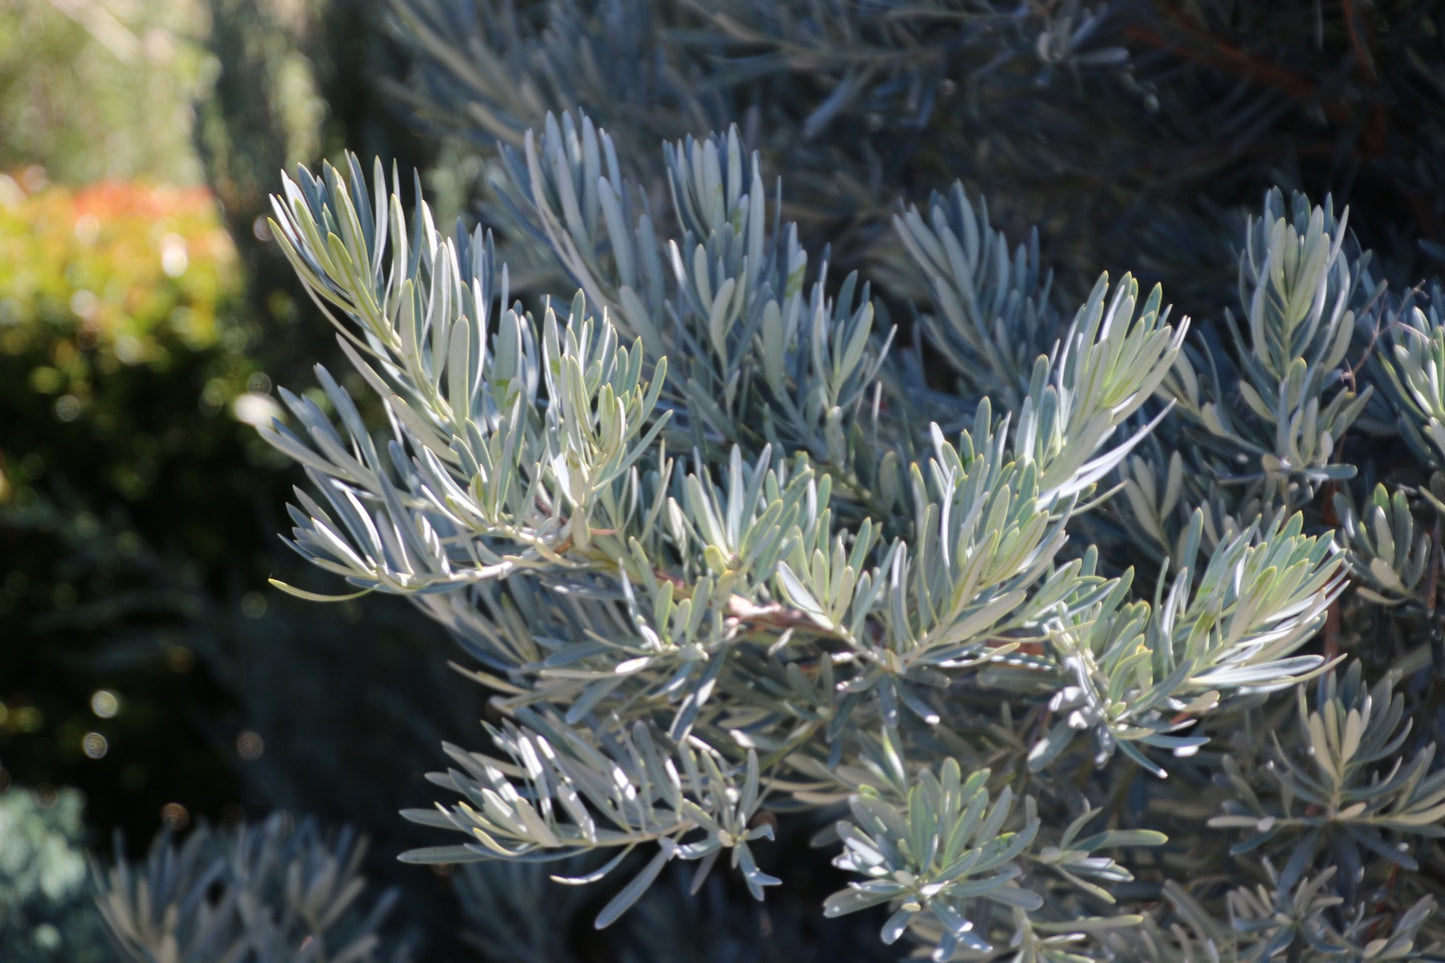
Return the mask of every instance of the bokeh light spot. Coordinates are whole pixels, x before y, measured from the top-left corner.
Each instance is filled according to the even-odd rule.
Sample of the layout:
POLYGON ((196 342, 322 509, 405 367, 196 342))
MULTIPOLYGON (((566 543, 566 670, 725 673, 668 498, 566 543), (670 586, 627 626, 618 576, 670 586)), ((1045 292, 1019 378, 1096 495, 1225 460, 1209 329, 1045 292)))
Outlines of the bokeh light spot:
POLYGON ((63 422, 70 422, 76 420, 82 412, 82 406, 80 401, 74 394, 64 394, 54 404, 54 411, 57 419, 63 422))
POLYGON ((72 293, 69 302, 71 312, 79 318, 89 320, 95 317, 100 306, 100 299, 91 291, 84 289, 78 289, 72 293))
POLYGON ((125 558, 132 558, 138 555, 143 547, 143 543, 139 535, 133 531, 120 532, 115 538, 114 544, 118 553, 125 558))
POLYGON ((161 807, 161 819, 170 828, 174 830, 184 829, 189 823, 190 818, 188 809, 179 802, 170 802, 161 807))
POLYGON ((117 359, 125 365, 135 365, 143 359, 145 351, 145 346, 138 338, 130 334, 123 334, 116 338, 112 346, 112 351, 117 359))
POLYGON ((187 245, 184 238, 174 233, 167 233, 161 240, 161 257, 162 269, 166 276, 174 279, 183 275, 189 266, 189 259, 187 245))
POLYGON ((42 728, 44 721, 43 713, 37 708, 33 706, 23 706, 15 710, 15 725, 18 730, 25 733, 34 733, 42 728))
POLYGON ((236 749, 239 756, 245 761, 253 761, 261 757, 264 751, 264 742, 260 735, 252 730, 243 730, 236 739, 236 749))
POLYGON ((109 746, 105 736, 97 732, 92 731, 86 733, 81 741, 83 753, 91 759, 101 759, 107 754, 109 746))
POLYGON ((168 648, 166 656, 169 667, 174 673, 187 673, 194 667, 195 655, 189 648, 179 645, 174 645, 168 648))
POLYGON ((41 923, 32 930, 31 938, 35 945, 46 951, 53 951, 60 947, 61 941, 61 933, 57 927, 49 923, 41 923))
POLYGON ((267 600, 260 592, 252 591, 244 594, 240 602, 241 611, 244 616, 251 619, 261 618, 267 611, 267 600))
POLYGON ((113 690, 101 689, 93 693, 90 700, 90 704, 92 711, 98 718, 107 719, 113 718, 119 711, 119 698, 113 690))
POLYGON ((51 602, 57 610, 65 610, 71 608, 76 604, 78 593, 73 585, 63 582, 56 585, 51 591, 51 602))
POLYGON ((88 245, 94 244, 98 241, 101 230, 101 225, 99 220, 95 215, 87 214, 77 218, 74 228, 74 233, 77 240, 83 244, 88 245))

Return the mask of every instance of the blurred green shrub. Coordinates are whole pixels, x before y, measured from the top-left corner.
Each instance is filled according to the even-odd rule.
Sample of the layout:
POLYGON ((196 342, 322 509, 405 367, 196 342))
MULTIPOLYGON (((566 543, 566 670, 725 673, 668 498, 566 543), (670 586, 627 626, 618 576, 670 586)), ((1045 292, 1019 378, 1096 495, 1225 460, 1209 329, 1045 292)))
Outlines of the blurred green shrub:
MULTIPOLYGON (((31 169, 24 177, 43 186, 31 194, 12 177, 0 183, 6 201, 0 209, 0 232, 13 268, 1 282, 7 354, 16 352, 26 322, 71 325, 89 330, 97 341, 111 346, 124 337, 139 338, 167 327, 192 348, 208 347, 217 340, 217 313, 238 292, 234 248, 220 225, 208 190, 105 181, 79 188, 44 184, 43 175, 31 169)), ((134 348, 121 361, 138 361, 134 348)))
POLYGON ((184 503, 203 504, 227 483, 213 476, 220 463, 196 458, 212 450, 217 456, 244 435, 224 409, 248 389, 269 387, 247 356, 248 329, 223 318, 242 291, 236 255, 207 190, 107 182, 79 189, 48 185, 30 194, 12 177, 0 181, 0 259, 12 267, 0 280, 0 403, 16 415, 0 440, 0 505, 33 509, 43 487, 54 497, 58 486, 78 486, 89 500, 116 496, 132 506, 166 512, 181 546, 200 561, 215 559, 227 551, 223 531, 208 517, 204 526, 190 526, 174 511, 184 503))
POLYGON ((14 178, 0 182, 0 258, 10 267, 0 281, 0 394, 10 411, 25 413, 43 403, 52 415, 39 423, 81 424, 83 432, 42 431, 20 450, 21 439, 7 438, 0 499, 9 503, 51 464, 58 471, 94 465, 94 444, 114 445, 116 458, 104 462, 105 485, 130 500, 141 498, 157 476, 167 439, 136 430, 132 403, 143 382, 200 369, 207 375, 198 401, 202 414, 217 415, 227 400, 244 390, 251 366, 244 358, 245 330, 234 326, 223 331, 218 319, 240 292, 236 253, 206 190, 107 182, 79 189, 49 185, 29 195, 14 178), (68 442, 84 449, 70 454, 62 449, 68 442))
POLYGON ((37 0, 0 0, 0 117, 0 172, 39 163, 57 180, 75 183, 143 175, 186 183, 198 182, 202 172, 189 143, 193 100, 217 66, 192 39, 204 26, 204 12, 198 0, 168 0, 164 3, 89 0, 83 3, 37 0))
POLYGON ((234 546, 256 543, 245 507, 257 487, 250 470, 267 459, 227 409, 250 388, 268 387, 247 354, 248 331, 227 315, 242 290, 236 255, 207 190, 109 182, 82 188, 45 186, 33 169, 20 179, 0 178, 0 258, 11 268, 0 276, 0 404, 9 416, 0 435, 0 618, 14 629, 0 655, 0 759, 26 783, 77 784, 105 802, 100 810, 110 821, 141 805, 153 827, 163 800, 142 791, 157 773, 178 773, 194 763, 213 796, 224 798, 228 781, 222 763, 210 761, 199 719, 178 726, 168 712, 207 705, 216 699, 215 686, 188 676, 197 661, 193 648, 167 630, 196 617, 209 566, 234 565, 234 546), (96 783, 106 748, 91 736, 152 750, 126 753, 127 761, 96 783), (94 692, 125 691, 124 710, 101 718, 92 707, 94 692), (232 460, 239 446, 256 460, 237 469, 232 460))

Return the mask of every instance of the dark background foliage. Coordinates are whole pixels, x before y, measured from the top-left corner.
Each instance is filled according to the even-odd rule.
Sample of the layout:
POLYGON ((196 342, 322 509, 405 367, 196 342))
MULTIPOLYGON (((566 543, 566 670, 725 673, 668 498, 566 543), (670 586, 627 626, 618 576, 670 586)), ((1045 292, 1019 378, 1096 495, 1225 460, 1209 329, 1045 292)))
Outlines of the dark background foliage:
MULTIPOLYGON (((263 411, 275 384, 310 384, 309 365, 339 357, 331 337, 268 238, 263 220, 279 169, 352 150, 419 170, 446 214, 485 215, 498 201, 486 183, 496 141, 513 144, 548 111, 582 106, 611 131, 642 182, 663 183, 657 142, 738 122, 768 170, 785 178, 789 209, 816 246, 830 242, 836 268, 868 267, 900 322, 914 285, 901 271, 886 214, 960 178, 1020 240, 1033 223, 1070 299, 1102 269, 1135 271, 1207 326, 1216 323, 1237 271, 1232 251, 1244 219, 1272 184, 1352 205, 1351 225, 1393 285, 1438 273, 1445 249, 1445 27, 1438 6, 1401 0, 1256 3, 1038 3, 1028 16, 960 17, 953 8, 856 3, 848 20, 762 0, 668 3, 435 1, 388 9, 362 0, 206 1, 167 19, 113 4, 0 3, 0 172, 10 175, 7 212, 96 180, 207 185, 232 248, 202 257, 196 245, 216 224, 200 207, 166 230, 192 243, 191 265, 179 280, 124 261, 95 262, 122 287, 164 290, 158 303, 120 303, 110 328, 96 327, 72 295, 110 282, 77 276, 74 261, 54 260, 52 290, 0 286, 0 589, 0 787, 79 787, 92 846, 119 828, 136 853, 162 824, 229 822, 280 808, 359 826, 373 836, 372 873, 407 893, 406 919, 431 942, 419 959, 460 953, 444 880, 391 859, 420 838, 393 813, 428 801, 420 772, 440 764, 439 741, 473 737, 484 694, 445 667, 451 644, 397 600, 366 599, 326 608, 297 602, 266 587, 267 576, 318 586, 275 540, 295 473, 255 440, 246 412, 263 411), (473 35, 470 65, 438 57, 440 40, 473 35), (116 695, 120 710, 104 718, 93 708, 99 691, 116 695), (106 738, 100 759, 85 752, 90 733, 106 738), (213 312, 212 327, 197 335, 195 311, 213 312)), ((55 205, 6 222, 7 244, 75 213, 55 205)), ((109 213, 104 227, 143 236, 162 213, 109 213)), ((545 281, 545 267, 521 265, 522 288, 545 281)), ((768 927, 797 915, 775 900, 768 927)))

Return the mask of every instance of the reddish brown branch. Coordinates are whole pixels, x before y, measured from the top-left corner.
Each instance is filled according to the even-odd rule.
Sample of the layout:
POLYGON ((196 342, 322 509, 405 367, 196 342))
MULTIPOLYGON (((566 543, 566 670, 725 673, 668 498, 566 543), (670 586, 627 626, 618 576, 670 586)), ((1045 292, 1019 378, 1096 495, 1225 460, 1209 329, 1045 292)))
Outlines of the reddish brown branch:
MULTIPOLYGON (((1156 30, 1140 25, 1128 25, 1123 30, 1127 37, 1151 48, 1171 51, 1182 57, 1232 74, 1246 77, 1263 86, 1276 90, 1297 101, 1315 101, 1320 89, 1315 81, 1251 53, 1213 33, 1181 23, 1180 28, 1189 35, 1187 41, 1169 37, 1156 30)), ((1366 41, 1357 25, 1362 22, 1368 30, 1368 20, 1364 11, 1356 8, 1353 0, 1341 0, 1356 62, 1368 82, 1376 83, 1378 74, 1366 41)), ((1384 152, 1387 123, 1384 104, 1376 98, 1364 136, 1366 149, 1375 157, 1384 152)), ((1348 122, 1351 115, 1348 106, 1337 101, 1320 101, 1320 107, 1331 121, 1348 122)))
POLYGON ((1286 69, 1255 56, 1211 34, 1195 33, 1194 38, 1204 42, 1208 46, 1192 47, 1171 39, 1146 27, 1132 25, 1125 28, 1126 36, 1152 47, 1173 51, 1188 59, 1195 60, 1220 69, 1234 70, 1251 78, 1262 84, 1279 90, 1296 99, 1302 100, 1310 98, 1316 89, 1313 83, 1286 69))

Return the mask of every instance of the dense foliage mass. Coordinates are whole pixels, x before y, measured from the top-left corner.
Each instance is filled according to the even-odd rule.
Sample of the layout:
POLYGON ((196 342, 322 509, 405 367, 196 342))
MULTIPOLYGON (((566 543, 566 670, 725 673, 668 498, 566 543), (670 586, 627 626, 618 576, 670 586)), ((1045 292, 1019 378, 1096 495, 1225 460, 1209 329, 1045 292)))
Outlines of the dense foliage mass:
MULTIPOLYGON (((639 206, 609 137, 584 117, 563 116, 506 157, 508 211, 580 288, 567 309, 521 314, 486 232, 438 233, 424 205, 408 218, 378 164, 370 192, 359 165, 288 183, 275 229, 299 274, 340 327, 346 354, 387 406, 390 433, 374 438, 332 376, 317 369, 339 426, 313 402, 283 392, 295 425, 267 436, 306 467, 314 485, 293 508, 293 548, 362 590, 404 594, 461 640, 500 713, 489 751, 448 750, 455 767, 435 780, 464 800, 408 815, 469 840, 410 853, 412 861, 533 860, 599 854, 586 882, 609 874, 637 849, 651 854, 596 917, 600 927, 619 918, 672 862, 698 862, 697 882, 725 857, 757 899, 783 881, 758 866, 758 845, 809 812, 840 817, 816 839, 854 879, 823 902, 828 917, 886 905, 885 944, 908 935, 939 959, 1177 959, 1212 953, 1266 957, 1290 945, 1361 958, 1429 953, 1435 897, 1421 869, 1445 816, 1445 772, 1433 766, 1434 740, 1405 721, 1399 665, 1420 685, 1435 672, 1427 641, 1405 640, 1378 682, 1367 687, 1347 625, 1420 600, 1430 540, 1414 530, 1409 493, 1435 505, 1428 477, 1376 477, 1374 502, 1350 495, 1356 467, 1335 457, 1349 429, 1436 459, 1431 345, 1445 337, 1434 291, 1385 292, 1332 210, 1271 193, 1241 245, 1237 306, 1223 316, 1228 340, 1194 338, 1130 278, 1099 281, 1071 318, 1039 295, 1048 280, 1027 249, 1013 250, 959 187, 894 219, 929 294, 912 351, 875 330, 868 288, 851 275, 834 289, 769 202, 759 161, 742 151, 738 133, 665 144, 671 211, 639 206), (926 387, 924 356, 952 366, 950 383, 926 387), (1346 358, 1382 337, 1369 378, 1346 358), (1297 717, 1287 721, 1270 693, 1297 688, 1297 717), (1364 416, 1380 381, 1379 419, 1364 416)), ((1425 685, 1422 716, 1439 712, 1425 685)))
POLYGON ((373 439, 329 374, 321 377, 336 418, 298 399, 272 441, 307 467, 315 487, 293 510, 295 548, 362 590, 405 594, 460 639, 495 698, 488 748, 459 750, 439 784, 463 799, 411 817, 469 840, 411 854, 417 861, 542 860, 593 854, 578 879, 625 871, 596 922, 614 922, 673 864, 697 862, 699 883, 724 856, 756 898, 790 874, 759 867, 762 840, 810 829, 851 879, 823 902, 829 917, 881 906, 884 943, 904 938, 939 959, 1425 959, 1443 954, 1438 907, 1445 777, 1433 754, 1440 733, 1439 514, 1445 508, 1442 289, 1428 277, 1441 248, 1442 25, 1419 5, 1073 5, 536 3, 416 2, 399 8, 419 64, 409 98, 419 117, 447 133, 504 144, 500 158, 480 161, 483 230, 437 233, 425 208, 405 213, 396 177, 301 173, 277 207, 279 236, 299 274, 341 328, 350 360, 388 407, 389 431, 373 439), (1193 326, 1129 280, 1089 282, 1101 267, 1123 265, 1163 279, 1193 326), (1016 247, 996 227, 978 192, 1044 237, 1016 247), (1357 200, 1353 223, 1321 187, 1357 200), (877 314, 906 321, 902 339, 877 314))
MULTIPOLYGON (((1445 249, 1445 173, 1440 160, 1445 139, 1445 29, 1437 8, 1407 0, 1290 0, 1268 4, 1050 0, 1038 3, 856 0, 408 0, 397 5, 415 69, 399 96, 430 129, 484 149, 499 141, 516 148, 547 111, 582 109, 614 137, 624 171, 654 192, 666 181, 658 142, 738 125, 769 171, 787 177, 786 204, 810 248, 831 247, 835 268, 872 262, 871 277, 906 302, 923 294, 892 271, 899 246, 886 226, 899 196, 919 205, 957 179, 990 203, 1019 240, 1036 224, 1064 281, 1081 297, 1101 268, 1163 281, 1174 298, 1214 317, 1229 303, 1233 245, 1266 187, 1351 197, 1373 213, 1356 224, 1366 245, 1386 256, 1375 266, 1402 288, 1437 270, 1445 249)), ((471 154, 465 166, 490 180, 496 166, 471 154)), ((483 182, 478 195, 497 200, 483 182)))
MULTIPOLYGON (((1430 5, 1384 2, 1009 4, 603 0, 398 0, 393 9, 414 73, 396 92, 443 151, 427 182, 450 202, 470 195, 481 226, 440 229, 410 178, 354 160, 287 179, 269 231, 339 333, 347 367, 292 396, 266 437, 310 476, 292 507, 292 547, 349 586, 308 582, 297 594, 402 594, 464 647, 463 667, 491 697, 484 741, 443 720, 460 702, 401 694, 438 660, 388 644, 384 684, 350 658, 274 661, 296 706, 350 686, 411 735, 444 727, 450 764, 432 808, 407 812, 432 839, 407 857, 438 869, 396 880, 455 881, 468 941, 495 959, 855 959, 917 954, 963 960, 1445 959, 1441 672, 1445 651, 1437 609, 1445 492, 1445 294, 1435 277, 1445 241, 1445 38, 1430 5)), ((241 945, 228 916, 238 904, 313 928, 298 953, 405 954, 364 914, 352 856, 278 822, 230 832, 228 864, 203 842, 157 845, 146 870, 95 874, 131 958, 241 945), (286 870, 295 885, 244 884, 244 854, 286 870), (177 911, 142 913, 145 878, 177 911), (349 918, 340 945, 321 923, 349 918)), ((416 791, 366 774, 393 751, 328 720, 332 738, 272 769, 288 803, 313 790, 341 815, 416 791)), ((246 170, 247 113, 234 109, 217 181, 246 170)), ((287 88, 265 47, 238 45, 272 94, 287 88)), ((239 228, 266 235, 238 200, 239 228)))

